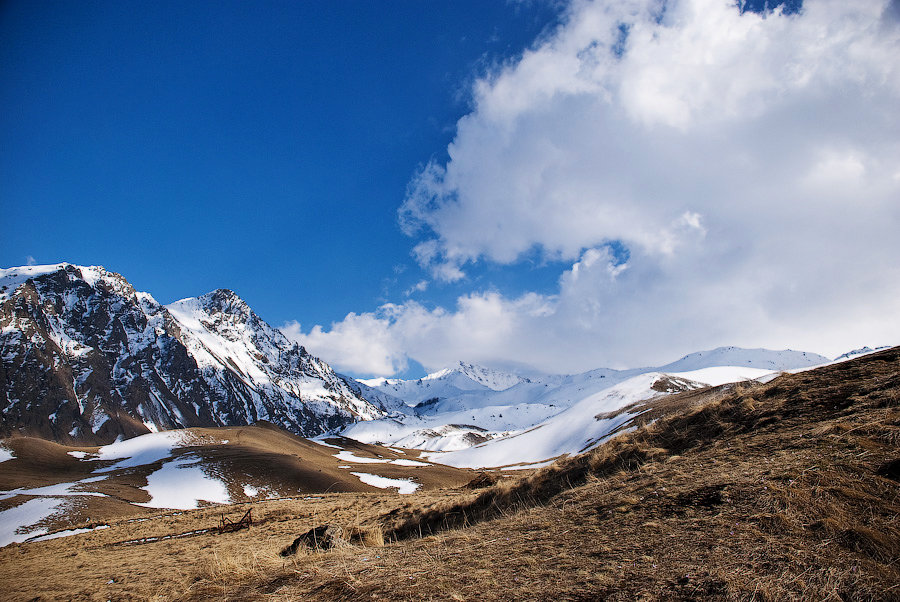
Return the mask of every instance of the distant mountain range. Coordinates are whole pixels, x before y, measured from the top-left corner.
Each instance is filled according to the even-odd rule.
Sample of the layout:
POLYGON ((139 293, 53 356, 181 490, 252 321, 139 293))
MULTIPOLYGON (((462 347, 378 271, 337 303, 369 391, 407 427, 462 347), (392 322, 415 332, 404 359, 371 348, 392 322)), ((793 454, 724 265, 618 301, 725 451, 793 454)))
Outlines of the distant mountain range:
POLYGON ((365 382, 376 389, 402 399, 409 407, 376 420, 352 424, 343 431, 344 436, 364 442, 430 450, 428 457, 433 461, 461 467, 491 467, 542 461, 567 453, 575 454, 599 442, 631 419, 625 408, 673 393, 743 380, 763 378, 783 370, 802 369, 828 363, 829 359, 818 354, 791 350, 777 351, 722 346, 713 350, 693 353, 663 366, 621 370, 602 368, 575 375, 519 376, 460 362, 455 368, 440 371, 416 380, 373 379, 365 382), (601 414, 610 414, 602 420, 594 418, 601 414))

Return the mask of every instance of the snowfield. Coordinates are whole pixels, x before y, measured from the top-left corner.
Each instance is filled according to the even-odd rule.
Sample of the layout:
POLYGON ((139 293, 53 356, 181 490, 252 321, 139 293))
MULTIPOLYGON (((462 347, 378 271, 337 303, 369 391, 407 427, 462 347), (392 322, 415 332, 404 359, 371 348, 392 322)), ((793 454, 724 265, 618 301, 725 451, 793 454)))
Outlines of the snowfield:
POLYGON ((810 368, 829 361, 822 356, 808 352, 722 347, 713 350, 694 353, 661 367, 618 370, 602 368, 576 375, 513 375, 461 362, 456 368, 442 370, 417 380, 375 379, 363 381, 375 389, 400 398, 406 405, 385 418, 352 424, 341 432, 343 436, 365 442, 426 451, 423 455, 432 461, 463 468, 482 468, 541 463, 564 454, 575 454, 594 446, 633 418, 639 410, 599 419, 594 416, 613 412, 666 393, 652 389, 654 382, 665 380, 665 387, 675 387, 669 393, 688 388, 698 388, 748 380, 771 380, 783 371, 810 368))

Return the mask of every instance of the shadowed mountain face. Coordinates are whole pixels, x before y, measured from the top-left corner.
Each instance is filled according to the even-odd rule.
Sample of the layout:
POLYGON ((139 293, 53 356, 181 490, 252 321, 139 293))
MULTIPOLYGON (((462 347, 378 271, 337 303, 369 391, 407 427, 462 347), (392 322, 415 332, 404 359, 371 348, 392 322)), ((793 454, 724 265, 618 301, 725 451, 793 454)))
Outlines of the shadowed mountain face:
POLYGON ((66 442, 107 443, 121 436, 127 438, 155 430, 197 426, 247 425, 265 419, 300 435, 313 436, 358 420, 382 416, 384 409, 361 398, 358 387, 333 372, 329 366, 264 322, 233 292, 222 289, 195 299, 185 299, 165 308, 148 294, 138 292, 121 276, 99 267, 84 267, 62 264, 0 270, 0 437, 18 432, 66 442))

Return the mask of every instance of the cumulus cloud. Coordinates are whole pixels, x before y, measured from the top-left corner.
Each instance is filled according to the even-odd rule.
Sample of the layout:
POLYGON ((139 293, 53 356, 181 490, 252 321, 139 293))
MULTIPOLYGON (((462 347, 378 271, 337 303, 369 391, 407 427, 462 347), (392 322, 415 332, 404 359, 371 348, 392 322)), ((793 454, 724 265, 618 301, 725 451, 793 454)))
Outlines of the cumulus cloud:
MULTIPOLYGON (((551 299, 530 292, 517 299, 507 299, 495 291, 471 294, 460 297, 454 310, 439 308, 429 309, 414 300, 401 305, 385 304, 375 311, 359 315, 350 313, 343 321, 332 324, 328 331, 317 325, 307 335, 296 322, 285 325, 281 330, 289 337, 342 370, 369 375, 390 375, 405 369, 409 358, 415 359, 432 371, 455 361, 447 359, 464 357, 476 361, 491 363, 508 354, 509 346, 530 341, 524 336, 535 318, 553 313, 551 299)), ((539 359, 540 354, 535 354, 532 359, 539 359)))
POLYGON ((393 374, 406 368, 408 359, 400 350, 389 327, 390 323, 386 315, 370 313, 359 315, 350 312, 343 321, 332 325, 331 329, 326 333, 320 325, 314 326, 309 333, 304 333, 300 324, 295 321, 289 322, 280 329, 290 340, 300 343, 315 355, 324 358, 340 370, 363 374, 393 374))
POLYGON ((412 255, 435 279, 460 282, 478 262, 513 264, 534 251, 571 265, 560 275, 558 294, 507 298, 495 291, 464 295, 454 309, 428 309, 413 303, 388 306, 305 335, 337 362, 343 339, 357 358, 352 332, 364 317, 381 330, 371 357, 396 358, 368 364, 396 368, 408 356, 434 368, 463 357, 488 362, 518 361, 556 370, 664 361, 676 354, 719 344, 805 347, 829 353, 863 343, 898 342, 900 331, 900 121, 900 36, 896 2, 809 0, 798 14, 741 12, 732 0, 633 0, 598 2, 574 1, 561 28, 517 60, 475 83, 472 112, 460 120, 445 163, 430 162, 413 177, 399 212, 401 226, 415 241, 412 255), (607 250, 612 241, 629 249, 627 263, 617 262, 607 250))

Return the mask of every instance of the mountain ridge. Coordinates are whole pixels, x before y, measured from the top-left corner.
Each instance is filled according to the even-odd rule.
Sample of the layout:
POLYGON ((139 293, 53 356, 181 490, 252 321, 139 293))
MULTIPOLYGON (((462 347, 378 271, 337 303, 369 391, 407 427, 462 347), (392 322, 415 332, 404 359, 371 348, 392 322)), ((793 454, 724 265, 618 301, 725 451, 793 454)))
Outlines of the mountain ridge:
POLYGON ((592 419, 599 413, 614 411, 671 393, 670 388, 716 386, 730 382, 755 379, 789 369, 804 369, 829 362, 828 358, 809 352, 786 350, 747 349, 730 346, 692 353, 662 366, 621 370, 599 368, 579 374, 522 378, 509 388, 494 390, 472 380, 466 373, 464 361, 453 368, 435 372, 421 379, 387 381, 375 389, 389 391, 414 407, 411 411, 364 423, 356 423, 344 428, 343 435, 366 442, 400 446, 412 445, 431 452, 428 457, 439 462, 468 467, 496 467, 521 461, 540 462, 564 453, 573 453, 595 444, 629 419, 623 413, 600 424, 592 419))
POLYGON ((103 267, 60 264, 0 270, 0 347, 3 356, 0 365, 0 433, 24 432, 64 442, 104 443, 153 431, 184 427, 245 425, 266 419, 301 435, 314 436, 360 419, 370 419, 384 414, 386 410, 358 396, 359 386, 340 377, 327 365, 259 318, 235 292, 222 288, 197 298, 186 298, 164 307, 149 294, 136 291, 124 277, 103 267))

